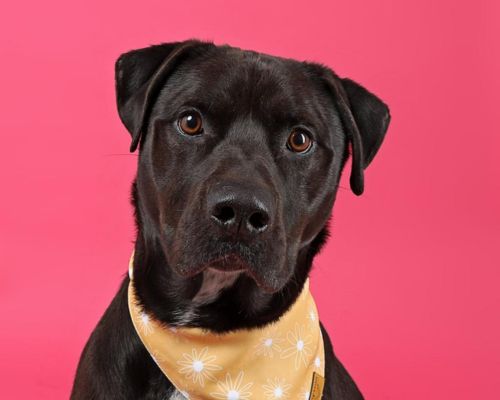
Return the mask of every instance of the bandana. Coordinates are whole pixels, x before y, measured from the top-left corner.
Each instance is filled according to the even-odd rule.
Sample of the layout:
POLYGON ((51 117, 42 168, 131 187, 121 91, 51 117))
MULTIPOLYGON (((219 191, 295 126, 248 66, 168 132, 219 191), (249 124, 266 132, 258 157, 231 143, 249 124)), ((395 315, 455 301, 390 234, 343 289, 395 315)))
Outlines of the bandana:
POLYGON ((205 329, 169 326, 157 321, 153 315, 144 311, 139 305, 136 298, 133 283, 133 252, 129 264, 128 304, 132 321, 137 333, 148 352, 166 377, 186 399, 195 400, 219 399, 224 400, 321 400, 324 381, 324 345, 316 305, 309 289, 309 279, 306 280, 303 290, 291 308, 278 320, 261 328, 239 330, 221 334, 215 333, 205 329))

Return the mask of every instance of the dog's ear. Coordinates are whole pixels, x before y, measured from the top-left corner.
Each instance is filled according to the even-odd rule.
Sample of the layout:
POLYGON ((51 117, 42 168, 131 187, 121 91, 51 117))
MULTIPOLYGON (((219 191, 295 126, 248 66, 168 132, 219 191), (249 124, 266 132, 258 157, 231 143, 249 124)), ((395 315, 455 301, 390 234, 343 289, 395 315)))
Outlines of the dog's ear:
POLYGON ((329 68, 321 64, 307 63, 307 66, 321 76, 333 96, 334 102, 340 114, 341 120, 352 148, 352 160, 350 182, 351 189, 357 195, 361 195, 364 190, 364 171, 371 162, 379 149, 385 136, 391 118, 388 106, 383 101, 353 80, 346 78, 340 78, 329 68))
POLYGON ((131 152, 135 151, 140 141, 141 137, 145 132, 148 113, 156 96, 170 73, 184 60, 193 49, 208 46, 214 46, 213 43, 192 39, 180 42, 174 42, 155 45, 145 48, 130 51, 121 55, 115 63, 115 84, 117 107, 120 118, 132 137, 132 142, 130 148, 131 152))

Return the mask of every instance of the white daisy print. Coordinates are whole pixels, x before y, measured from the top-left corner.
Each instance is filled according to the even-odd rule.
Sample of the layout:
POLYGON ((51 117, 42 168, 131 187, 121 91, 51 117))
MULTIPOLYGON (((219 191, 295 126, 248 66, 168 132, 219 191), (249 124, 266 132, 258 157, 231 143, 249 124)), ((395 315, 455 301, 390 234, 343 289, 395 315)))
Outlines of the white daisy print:
POLYGON ((307 384, 303 384, 300 390, 297 394, 297 397, 294 398, 297 400, 310 400, 310 385, 307 384))
POLYGON ((284 341, 279 335, 276 328, 269 330, 261 337, 259 341, 255 346, 255 355, 259 356, 261 355, 272 358, 274 357, 274 353, 280 353, 282 349, 281 348, 280 343, 284 341))
POLYGON ((276 378, 273 380, 267 378, 267 385, 262 386, 265 392, 266 397, 268 400, 283 399, 288 399, 288 391, 291 387, 291 384, 286 383, 286 380, 282 378, 276 378))
POLYGON ((304 390, 306 391, 301 391, 299 395, 298 400, 310 400, 310 391, 308 390, 304 390))
POLYGON ((137 315, 136 321, 138 324, 139 328, 142 332, 146 336, 152 333, 153 332, 153 328, 150 317, 149 316, 146 312, 142 311, 137 315))
POLYGON ((289 343, 290 347, 284 349, 281 354, 281 358, 285 359, 291 357, 295 356, 295 370, 299 369, 300 365, 307 366, 307 358, 312 354, 309 346, 312 341, 311 335, 304 335, 303 327, 295 323, 295 327, 294 331, 289 331, 287 334, 287 339, 289 343))
POLYGON ((217 359, 215 355, 208 355, 208 347, 204 347, 200 352, 193 348, 191 354, 185 353, 183 355, 183 359, 176 362, 183 368, 178 369, 180 373, 186 376, 187 379, 192 379, 194 383, 199 383, 203 388, 206 379, 208 380, 215 381, 215 378, 213 374, 214 371, 218 371, 223 368, 213 362, 217 359))
POLYGON ((322 365, 322 361, 320 357, 318 356, 315 357, 313 362, 315 367, 319 369, 322 365))
POLYGON ((308 313, 308 318, 313 325, 317 320, 317 315, 314 309, 311 308, 308 313))
POLYGON ((218 391, 211 394, 214 398, 224 400, 246 400, 250 399, 252 393, 249 391, 253 384, 253 382, 243 384, 244 372, 240 371, 236 378, 233 380, 230 373, 227 373, 225 382, 219 381, 218 383, 217 381, 218 391))

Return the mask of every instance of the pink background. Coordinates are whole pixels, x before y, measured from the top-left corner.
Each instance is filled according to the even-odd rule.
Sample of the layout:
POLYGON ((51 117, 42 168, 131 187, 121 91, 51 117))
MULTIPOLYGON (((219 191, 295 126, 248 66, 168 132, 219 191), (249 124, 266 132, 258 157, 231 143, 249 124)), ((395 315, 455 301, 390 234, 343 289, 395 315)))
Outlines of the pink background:
POLYGON ((283 56, 326 63, 343 76, 352 77, 383 98, 390 106, 393 118, 385 143, 366 174, 366 193, 359 199, 349 191, 346 173, 335 209, 331 241, 316 262, 312 283, 322 318, 331 333, 337 352, 368 399, 446 399, 497 398, 500 388, 499 254, 500 240, 500 133, 499 124, 500 84, 499 1, 369 1, 244 2, 202 1, 83 1, 10 2, 2 5, 0 25, 1 60, 0 87, 1 132, 0 267, 0 376, 2 399, 68 399, 79 355, 90 333, 113 296, 126 269, 134 238, 129 189, 138 158, 128 154, 129 139, 115 108, 113 66, 120 53, 151 44, 195 37, 283 56))

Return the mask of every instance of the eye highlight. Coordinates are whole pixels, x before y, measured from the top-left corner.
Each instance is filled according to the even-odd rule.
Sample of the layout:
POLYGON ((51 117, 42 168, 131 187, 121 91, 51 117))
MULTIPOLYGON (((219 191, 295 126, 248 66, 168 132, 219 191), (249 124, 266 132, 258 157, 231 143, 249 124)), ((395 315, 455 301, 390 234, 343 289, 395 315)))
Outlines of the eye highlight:
POLYGON ((309 134, 305 130, 296 128, 298 129, 293 129, 287 141, 287 147, 292 151, 298 153, 303 153, 307 152, 310 148, 312 144, 312 140, 309 134))
POLYGON ((201 134, 203 131, 203 125, 201 116, 198 112, 194 111, 190 111, 185 113, 179 118, 177 123, 180 130, 185 134, 191 136, 201 134))

